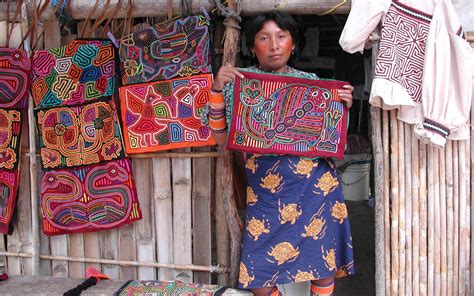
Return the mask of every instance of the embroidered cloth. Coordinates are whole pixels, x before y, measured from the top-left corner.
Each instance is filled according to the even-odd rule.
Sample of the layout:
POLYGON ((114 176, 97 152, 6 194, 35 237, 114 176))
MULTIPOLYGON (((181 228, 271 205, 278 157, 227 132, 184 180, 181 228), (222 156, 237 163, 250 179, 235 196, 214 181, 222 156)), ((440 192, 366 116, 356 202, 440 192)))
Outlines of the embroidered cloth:
POLYGON ((76 105, 92 101, 105 96, 109 96, 113 95, 115 88, 115 50, 110 40, 75 40, 66 46, 45 50, 38 50, 34 52, 32 63, 32 95, 35 107, 39 108, 72 105, 76 105))
POLYGON ((189 283, 185 283, 178 281, 164 281, 142 280, 135 280, 133 281, 129 281, 116 292, 113 296, 129 296, 152 295, 156 295, 169 296, 173 295, 188 296, 193 296, 197 295, 202 296, 217 296, 222 295, 227 288, 215 285, 209 285, 189 283))
POLYGON ((97 163, 114 159, 118 159, 124 156, 119 125, 117 121, 114 101, 109 99, 79 106, 67 107, 69 106, 45 109, 36 109, 35 113, 39 130, 39 146, 43 169, 72 167, 97 163))
POLYGON ((69 233, 86 232, 115 228, 141 219, 142 217, 132 173, 131 162, 128 158, 114 161, 110 161, 105 164, 92 165, 85 167, 70 169, 58 169, 45 172, 41 182, 41 205, 43 221, 43 232, 48 235, 56 235, 69 233))
POLYGON ((123 84, 130 84, 169 79, 178 76, 188 76, 201 73, 211 73, 211 68, 209 60, 209 27, 210 23, 206 17, 198 15, 160 23, 141 31, 135 32, 122 38, 120 42, 119 54, 121 63, 122 77, 123 84))
POLYGON ((208 101, 212 80, 212 74, 203 74, 186 77, 141 84, 124 86, 120 88, 120 95, 122 118, 124 125, 124 140, 127 153, 138 153, 159 151, 177 148, 212 145, 216 143, 211 135, 209 127, 203 125, 200 120, 200 114, 208 101))
POLYGON ((19 49, 5 48, 0 48, 0 108, 26 108, 28 101, 28 91, 30 87, 30 67, 31 69, 30 60, 25 51, 19 49))
POLYGON ((273 74, 263 74, 241 71, 246 76, 242 79, 236 77, 234 84, 234 95, 232 117, 227 144, 227 148, 253 153, 266 154, 291 154, 312 157, 331 157, 342 158, 347 134, 347 108, 338 95, 337 90, 348 82, 324 80, 316 80, 284 76, 273 74))
POLYGON ((21 112, 18 110, 12 110, 0 109, 0 233, 8 233, 9 228, 9 224, 12 218, 17 196, 19 172, 18 168, 20 143, 21 121, 21 112))

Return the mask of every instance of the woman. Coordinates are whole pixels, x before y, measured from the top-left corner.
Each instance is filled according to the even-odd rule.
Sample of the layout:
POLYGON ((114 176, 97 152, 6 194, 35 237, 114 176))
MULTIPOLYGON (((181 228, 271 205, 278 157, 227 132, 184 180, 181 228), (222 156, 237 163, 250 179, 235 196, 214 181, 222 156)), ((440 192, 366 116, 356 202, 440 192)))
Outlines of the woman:
MULTIPOLYGON (((347 211, 342 195, 341 188, 330 160, 316 158, 312 159, 287 155, 253 155, 248 157, 246 165, 246 173, 248 178, 246 220, 243 239, 239 281, 239 287, 252 290, 255 295, 280 295, 275 285, 311 280, 311 295, 332 295, 335 277, 354 274, 352 247, 347 211), (283 212, 287 213, 293 219, 287 220, 283 212), (273 184, 265 184, 273 180, 273 184)), ((300 77, 318 79, 315 74, 307 73, 291 68, 287 64, 297 45, 298 28, 294 19, 284 12, 273 11, 254 17, 246 30, 248 47, 258 61, 258 65, 245 70, 263 73, 272 73, 300 77)), ((209 122, 218 145, 226 142, 226 127, 230 122, 230 107, 232 103, 232 86, 235 76, 244 77, 236 68, 224 64, 216 75, 209 105, 209 122)), ((347 85, 338 93, 349 108, 352 104, 352 86, 347 85)))

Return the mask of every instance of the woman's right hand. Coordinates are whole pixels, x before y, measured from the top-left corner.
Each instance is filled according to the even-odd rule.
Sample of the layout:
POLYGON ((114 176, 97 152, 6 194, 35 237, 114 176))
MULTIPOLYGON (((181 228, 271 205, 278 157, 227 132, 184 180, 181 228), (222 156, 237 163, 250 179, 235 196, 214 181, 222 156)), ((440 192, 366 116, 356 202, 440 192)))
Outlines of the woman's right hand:
POLYGON ((221 66, 218 72, 214 81, 213 86, 212 88, 217 91, 222 91, 224 87, 224 85, 234 80, 235 76, 237 76, 241 78, 245 77, 234 67, 230 65, 224 65, 222 66, 221 66))

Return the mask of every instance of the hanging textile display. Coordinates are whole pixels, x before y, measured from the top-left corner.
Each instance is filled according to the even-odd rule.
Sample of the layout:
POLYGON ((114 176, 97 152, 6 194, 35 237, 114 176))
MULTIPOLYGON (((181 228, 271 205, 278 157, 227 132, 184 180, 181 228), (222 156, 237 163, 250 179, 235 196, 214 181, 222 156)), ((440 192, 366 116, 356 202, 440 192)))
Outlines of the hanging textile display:
POLYGON ((222 295, 228 288, 215 285, 211 285, 190 283, 185 283, 178 281, 164 281, 142 280, 132 280, 127 282, 113 295, 116 296, 143 295, 189 295, 212 296, 217 296, 222 295))
POLYGON ((100 98, 113 95, 115 88, 115 52, 111 40, 75 40, 63 47, 44 50, 35 51, 32 60, 32 95, 35 107, 40 108, 76 105, 96 100, 100 98))
POLYGON ((212 74, 202 74, 192 76, 148 83, 124 86, 120 88, 121 116, 122 114, 124 140, 127 153, 137 153, 161 151, 176 148, 203 146, 215 144, 209 128, 201 124, 200 117, 202 110, 207 104, 212 83, 212 74))
POLYGON ((98 163, 114 159, 118 159, 124 156, 119 125, 117 121, 114 101, 109 99, 104 100, 79 106, 67 107, 61 107, 45 109, 36 109, 35 113, 39 130, 39 146, 43 169, 74 167, 78 166, 98 163))
POLYGON ((122 77, 123 84, 130 84, 169 79, 178 76, 182 77, 202 73, 211 73, 211 69, 209 55, 209 48, 210 44, 209 35, 209 21, 206 17, 199 15, 169 21, 157 24, 152 27, 139 31, 123 37, 120 41, 120 45, 119 54, 121 63, 122 77))
POLYGON ((0 233, 8 233, 9 229, 9 224, 12 218, 17 196, 19 172, 18 168, 21 125, 21 112, 18 110, 12 110, 0 109, 0 233))
POLYGON ((21 109, 26 107, 28 103, 28 91, 30 87, 30 60, 25 51, 19 49, 7 48, 0 48, 0 108, 17 108, 21 109))
POLYGON ((382 22, 381 34, 370 98, 370 104, 389 110, 398 109, 398 119, 414 125, 414 133, 425 143, 430 143, 443 148, 447 138, 454 140, 468 139, 470 134, 468 124, 472 92, 472 59, 471 48, 464 38, 462 29, 451 1, 417 1, 413 0, 393 1, 387 0, 375 1, 352 1, 352 8, 339 41, 343 49, 351 53, 364 50, 364 43, 381 20, 382 22))
POLYGON ((342 88, 347 82, 331 80, 319 80, 291 77, 281 75, 252 73, 239 70, 244 76, 243 80, 237 76, 234 85, 234 97, 232 117, 227 144, 227 148, 253 153, 264 154, 289 154, 313 157, 331 157, 342 158, 347 134, 347 108, 338 95, 337 90, 342 88))
POLYGON ((32 60, 32 95, 35 107, 34 111, 37 127, 42 169, 46 171, 41 182, 41 205, 43 221, 43 232, 48 235, 54 235, 81 232, 87 232, 115 228, 141 219, 141 212, 132 173, 131 160, 125 158, 114 94, 116 89, 115 74, 116 52, 110 40, 75 40, 66 46, 34 52, 32 60))
POLYGON ((115 228, 141 219, 142 215, 139 206, 134 180, 132 176, 132 168, 130 159, 122 159, 101 164, 72 169, 62 169, 45 172, 41 182, 41 202, 43 221, 43 230, 46 235, 53 235, 81 232, 88 232, 115 228))

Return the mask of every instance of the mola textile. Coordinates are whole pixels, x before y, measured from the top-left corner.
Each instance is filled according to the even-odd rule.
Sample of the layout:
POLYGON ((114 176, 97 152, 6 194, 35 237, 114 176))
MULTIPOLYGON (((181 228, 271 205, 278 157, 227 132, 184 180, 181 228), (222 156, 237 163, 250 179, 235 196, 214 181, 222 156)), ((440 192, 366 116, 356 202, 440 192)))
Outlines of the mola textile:
POLYGON ((39 145, 43 169, 72 167, 91 164, 122 158, 124 155, 119 124, 118 125, 114 101, 110 99, 105 99, 100 101, 79 106, 50 108, 48 109, 36 109, 35 111, 39 132, 39 145))
POLYGON ((19 49, 7 48, 0 48, 0 108, 25 108, 28 103, 28 91, 30 87, 30 60, 25 51, 19 49))
POLYGON ((227 144, 227 148, 253 153, 264 154, 290 154, 311 157, 331 157, 342 158, 347 134, 347 118, 348 110, 336 91, 348 82, 329 80, 316 80, 272 74, 263 74, 241 71, 244 76, 244 79, 236 78, 234 86, 234 98, 231 124, 227 144))
POLYGON ((120 95, 122 119, 124 126, 124 140, 127 153, 135 153, 152 152, 178 148, 211 145, 215 144, 208 127, 203 125, 200 120, 200 114, 208 101, 212 80, 211 74, 197 75, 169 80, 120 87, 120 95))
POLYGON ((188 76, 201 73, 211 73, 211 68, 209 60, 209 21, 203 16, 192 16, 156 24, 152 27, 125 36, 121 39, 119 53, 121 63, 122 77, 123 84, 132 84, 173 78, 177 76, 188 76))
POLYGON ((45 172, 41 182, 41 205, 43 220, 43 232, 48 235, 56 235, 69 233, 86 232, 115 228, 138 220, 142 217, 134 181, 132 175, 131 161, 127 159, 107 162, 106 164, 92 165, 85 167, 70 169, 58 169, 45 172))
POLYGON ((110 40, 75 40, 63 47, 35 51, 32 60, 32 95, 35 107, 40 108, 71 105, 76 105, 93 101, 101 97, 113 95, 115 88, 115 50, 110 40))
POLYGON ((149 295, 172 296, 176 295, 187 296, 192 296, 196 295, 205 296, 218 296, 223 294, 227 288, 215 285, 210 285, 189 283, 185 283, 178 281, 164 281, 142 280, 137 280, 133 281, 129 281, 116 292, 113 296, 128 296, 149 295))
POLYGON ((20 140, 21 124, 21 114, 19 110, 12 110, 0 109, 0 233, 8 233, 9 229, 9 224, 13 215, 18 187, 18 182, 19 172, 18 168, 20 140))

